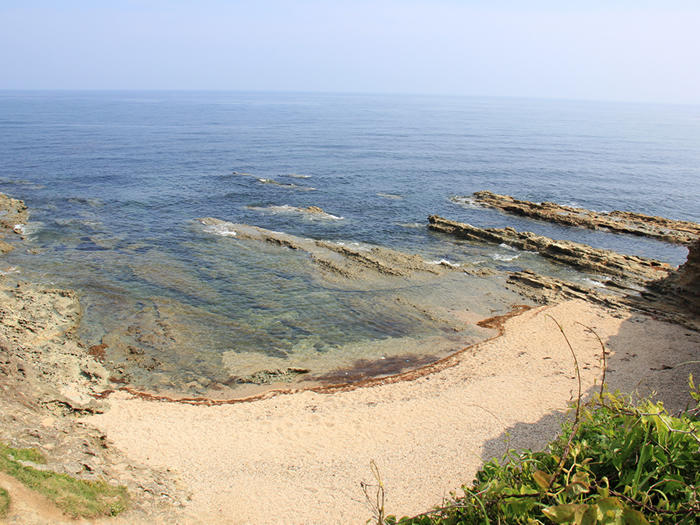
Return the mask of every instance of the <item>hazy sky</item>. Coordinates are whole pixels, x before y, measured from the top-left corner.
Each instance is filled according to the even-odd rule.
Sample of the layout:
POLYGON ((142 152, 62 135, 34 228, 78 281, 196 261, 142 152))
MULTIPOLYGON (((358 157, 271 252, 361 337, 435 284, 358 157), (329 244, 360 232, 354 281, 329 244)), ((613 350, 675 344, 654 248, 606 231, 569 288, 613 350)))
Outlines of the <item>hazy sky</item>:
POLYGON ((106 1, 90 0, 30 1, 0 0, 0 89, 184 89, 420 93, 571 98, 700 103, 700 0, 619 1, 473 0, 289 0, 180 0, 106 1))

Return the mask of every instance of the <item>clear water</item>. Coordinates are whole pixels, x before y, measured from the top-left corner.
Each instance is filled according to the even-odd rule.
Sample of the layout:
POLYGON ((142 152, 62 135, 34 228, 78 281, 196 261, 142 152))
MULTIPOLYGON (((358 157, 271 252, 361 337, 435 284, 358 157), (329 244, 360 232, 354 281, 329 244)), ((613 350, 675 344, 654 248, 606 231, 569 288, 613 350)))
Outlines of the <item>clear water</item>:
POLYGON ((458 283, 425 283, 426 293, 404 281, 351 289, 322 282, 304 255, 207 234, 193 219, 208 216, 313 238, 380 245, 421 255, 427 260, 447 260, 503 269, 527 267, 572 278, 571 272, 548 264, 538 257, 498 247, 461 243, 426 230, 426 216, 433 213, 481 226, 506 226, 681 264, 687 252, 684 248, 639 238, 555 226, 451 202, 448 197, 486 189, 536 201, 547 200, 599 210, 621 209, 696 221, 700 219, 700 107, 480 98, 171 92, 0 92, 0 191, 25 200, 32 211, 26 244, 6 258, 2 267, 19 266, 23 277, 77 289, 86 310, 81 334, 89 345, 109 341, 108 357, 135 383, 150 388, 200 389, 243 371, 300 362, 325 370, 363 358, 415 352, 430 338, 441 338, 434 355, 484 336, 484 331, 469 324, 456 336, 446 337, 444 325, 390 306, 392 298, 448 297, 453 308, 484 316, 505 311, 516 300, 495 280, 465 278, 458 283), (283 206, 318 206, 342 220, 315 219, 287 210, 283 206), (271 179, 284 185, 263 183, 258 179, 271 179))

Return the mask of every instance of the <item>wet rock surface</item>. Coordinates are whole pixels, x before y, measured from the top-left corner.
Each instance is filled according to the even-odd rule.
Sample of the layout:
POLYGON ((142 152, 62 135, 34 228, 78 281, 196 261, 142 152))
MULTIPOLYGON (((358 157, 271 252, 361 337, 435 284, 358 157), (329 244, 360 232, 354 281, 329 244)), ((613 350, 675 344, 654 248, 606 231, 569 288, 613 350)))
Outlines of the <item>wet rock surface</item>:
POLYGON ((564 225, 643 236, 678 244, 689 245, 700 236, 700 224, 625 211, 599 212, 547 202, 536 203, 486 191, 481 191, 473 193, 473 201, 481 205, 501 210, 508 213, 564 225))
POLYGON ((364 246, 357 244, 347 244, 309 239, 244 224, 237 224, 213 218, 201 218, 199 222, 209 228, 211 232, 219 235, 233 237, 237 239, 258 241, 306 252, 321 271, 349 279, 363 279, 378 275, 412 277, 419 273, 436 275, 451 270, 445 265, 430 265, 419 256, 405 253, 377 246, 364 246))
POLYGON ((307 374, 311 371, 307 369, 301 368, 288 367, 284 369, 262 370, 246 376, 230 378, 229 382, 237 384, 255 384, 259 385, 268 384, 279 382, 292 382, 298 379, 299 376, 307 374))
POLYGON ((28 220, 28 212, 27 207, 23 201, 12 198, 4 194, 0 193, 0 254, 6 253, 14 249, 14 246, 1 239, 5 236, 15 234, 22 235, 22 227, 28 220))
POLYGON ((667 264, 656 260, 640 257, 620 254, 610 250, 599 249, 577 242, 562 240, 556 240, 529 232, 520 232, 512 228, 490 228, 484 229, 467 224, 449 220, 432 214, 428 219, 430 229, 455 236, 467 240, 507 245, 521 250, 535 252, 551 260, 579 269, 613 277, 621 283, 641 283, 665 277, 672 268, 667 264))
POLYGON ((426 355, 422 356, 418 355, 409 354, 407 355, 400 355, 384 358, 371 360, 367 359, 360 359, 356 361, 350 366, 345 368, 337 369, 325 374, 315 376, 311 379, 324 383, 336 384, 343 383, 353 383, 365 380, 369 377, 378 377, 391 375, 400 373, 410 369, 416 369, 437 361, 437 357, 426 355))

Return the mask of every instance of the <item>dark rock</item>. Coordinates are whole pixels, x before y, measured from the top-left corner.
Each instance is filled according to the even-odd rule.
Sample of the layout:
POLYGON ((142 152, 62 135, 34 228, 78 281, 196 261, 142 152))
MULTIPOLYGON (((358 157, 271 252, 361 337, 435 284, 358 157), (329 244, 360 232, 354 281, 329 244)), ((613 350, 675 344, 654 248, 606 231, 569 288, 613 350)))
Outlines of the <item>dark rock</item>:
POLYGON ((673 302, 680 307, 688 310, 697 316, 700 315, 700 238, 689 247, 689 253, 686 262, 666 278, 649 284, 649 289, 653 292, 660 294, 668 301, 673 302))

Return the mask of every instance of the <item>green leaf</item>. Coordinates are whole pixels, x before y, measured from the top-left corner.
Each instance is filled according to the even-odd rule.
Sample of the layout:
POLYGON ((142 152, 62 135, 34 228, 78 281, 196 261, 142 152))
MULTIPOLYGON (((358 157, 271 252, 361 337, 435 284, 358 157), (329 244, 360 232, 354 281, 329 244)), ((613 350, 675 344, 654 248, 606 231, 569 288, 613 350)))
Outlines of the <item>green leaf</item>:
POLYGON ((622 511, 624 506, 618 498, 610 497, 598 500, 597 505, 599 511, 599 515, 598 517, 601 523, 606 524, 616 525, 621 523, 622 511))
POLYGON ((597 522, 597 514, 598 510, 597 505, 588 505, 588 507, 576 523, 579 525, 595 525, 597 522))
POLYGON ((590 486, 588 476, 585 472, 577 472, 572 478, 572 480, 566 488, 566 492, 570 497, 574 497, 579 495, 585 493, 589 492, 590 486))
POLYGON ((552 477, 552 475, 545 472, 541 470, 537 470, 537 471, 533 473, 533 478, 535 482, 541 489, 545 490, 549 487, 552 477))
POLYGON ((650 525, 642 513, 634 509, 628 508, 623 509, 623 518, 625 525, 650 525))
POLYGON ((541 511, 555 523, 566 523, 574 521, 578 510, 581 515, 587 510, 588 505, 582 504, 562 504, 564 505, 549 506, 541 511))

